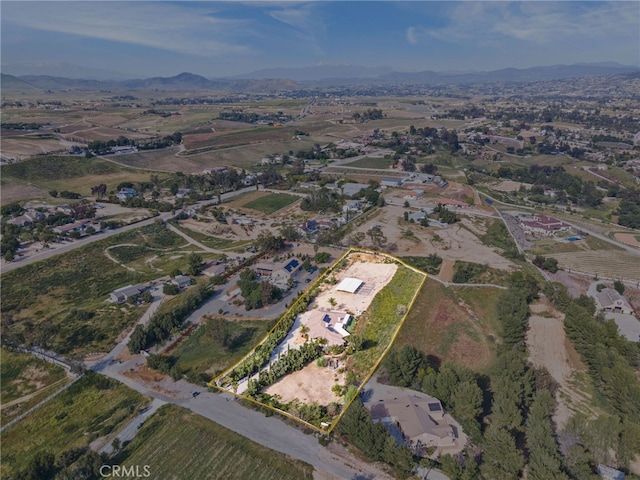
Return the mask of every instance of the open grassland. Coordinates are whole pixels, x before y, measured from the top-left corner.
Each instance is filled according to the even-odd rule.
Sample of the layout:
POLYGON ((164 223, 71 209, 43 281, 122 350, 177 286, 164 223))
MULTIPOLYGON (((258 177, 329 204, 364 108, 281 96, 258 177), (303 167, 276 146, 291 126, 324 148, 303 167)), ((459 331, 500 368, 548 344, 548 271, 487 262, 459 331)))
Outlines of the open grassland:
POLYGON ((31 264, 2 275, 1 310, 3 321, 3 335, 16 343, 43 342, 46 347, 67 355, 80 355, 90 352, 110 350, 117 335, 139 318, 145 308, 131 305, 114 305, 106 302, 109 293, 117 288, 150 280, 169 273, 164 271, 133 272, 109 259, 105 254, 105 249, 110 246, 131 243, 153 248, 171 248, 183 244, 185 240, 159 224, 153 224, 95 242, 47 260, 31 264))
POLYGON ((0 386, 0 404, 2 408, 0 422, 3 425, 30 408, 64 385, 68 380, 65 371, 62 367, 41 360, 32 355, 11 351, 3 347, 0 351, 0 376, 2 380, 0 386))
POLYGON ((87 448, 91 442, 109 435, 118 430, 148 403, 148 399, 138 393, 111 379, 89 372, 84 377, 45 405, 2 433, 2 456, 0 473, 2 478, 14 477, 18 471, 24 468, 37 453, 46 451, 57 455, 75 448, 87 448))
POLYGON ((377 293, 368 309, 357 322, 354 334, 361 335, 364 340, 365 349, 354 353, 348 365, 363 376, 369 374, 383 355, 402 325, 406 312, 416 292, 424 280, 425 276, 399 264, 398 269, 390 282, 377 293))
POLYGON ((274 322, 269 320, 228 320, 220 316, 214 319, 209 318, 202 326, 171 354, 177 358, 177 362, 180 368, 193 383, 209 382, 216 376, 237 362, 250 351, 253 346, 268 333, 274 322))
POLYGON ((251 201, 242 205, 243 208, 246 208, 260 211, 268 215, 277 211, 297 201, 299 197, 292 195, 276 193, 271 193, 251 201))
POLYGON ((394 349, 408 343, 441 362, 450 361, 463 364, 476 371, 482 372, 491 365, 495 357, 495 341, 498 329, 495 307, 501 291, 497 289, 464 287, 449 288, 427 279, 397 338, 394 349))
POLYGON ((215 249, 223 249, 227 250, 250 243, 252 243, 252 240, 241 240, 235 241, 231 239, 222 238, 206 234, 199 231, 188 228, 179 224, 173 225, 190 237, 208 247, 215 249))
POLYGON ((152 478, 177 479, 234 479, 243 480, 249 478, 259 480, 312 480, 313 467, 305 463, 264 447, 213 422, 176 406, 168 405, 158 410, 142 427, 133 441, 127 446, 119 457, 122 465, 149 465, 152 478))
POLYGON ((587 273, 595 276, 598 275, 602 277, 640 281, 640 256, 621 250, 601 250, 566 253, 551 253, 546 256, 558 259, 559 267, 563 269, 587 273))
POLYGON ((126 182, 149 181, 150 173, 124 167, 111 162, 96 158, 87 159, 83 157, 71 156, 48 156, 34 158, 20 162, 0 167, 0 172, 2 176, 3 186, 7 185, 34 186, 49 190, 53 189, 58 191, 69 190, 85 195, 90 195, 92 186, 102 183, 107 184, 108 190, 114 190, 119 183, 126 182))

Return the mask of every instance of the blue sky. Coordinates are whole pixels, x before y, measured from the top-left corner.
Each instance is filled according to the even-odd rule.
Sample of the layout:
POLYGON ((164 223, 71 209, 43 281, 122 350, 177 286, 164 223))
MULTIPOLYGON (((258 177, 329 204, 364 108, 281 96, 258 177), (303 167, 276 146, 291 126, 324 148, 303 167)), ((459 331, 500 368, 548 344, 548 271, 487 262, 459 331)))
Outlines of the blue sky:
POLYGON ((363 1, 349 2, 241 2, 97 1, 75 2, 47 1, 2 1, 1 5, 1 55, 3 67, 19 64, 35 65, 65 63, 118 72, 132 77, 169 76, 188 71, 210 77, 240 74, 264 68, 309 66, 325 63, 342 63, 365 66, 390 66, 401 71, 491 70, 508 67, 524 68, 529 66, 609 61, 640 65, 640 2, 552 1, 505 2, 436 2, 426 1, 404 2, 363 1))

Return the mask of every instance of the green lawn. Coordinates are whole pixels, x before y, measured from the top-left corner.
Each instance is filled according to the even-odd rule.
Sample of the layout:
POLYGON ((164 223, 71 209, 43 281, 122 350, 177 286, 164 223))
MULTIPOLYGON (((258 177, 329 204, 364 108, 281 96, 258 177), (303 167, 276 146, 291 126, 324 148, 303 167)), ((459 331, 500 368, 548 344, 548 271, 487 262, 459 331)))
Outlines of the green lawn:
POLYGON ((299 197, 286 194, 273 193, 254 200, 242 205, 242 207, 260 211, 266 214, 270 214, 275 212, 286 206, 291 204, 298 200, 299 197))
POLYGON ((142 427, 135 438, 123 451, 117 460, 122 466, 149 465, 152 479, 207 479, 242 480, 246 479, 261 480, 311 480, 313 476, 313 466, 262 446, 190 411, 173 405, 166 405, 157 411, 142 427))
POLYGON ((47 451, 56 456, 75 448, 85 448, 96 439, 109 435, 118 430, 149 402, 147 398, 115 381, 89 371, 83 378, 42 407, 2 433, 2 456, 0 474, 1 478, 8 478, 26 466, 37 453, 47 451))
POLYGON ((0 403, 3 407, 0 421, 3 425, 38 403, 69 381, 65 371, 62 367, 41 360, 32 355, 11 351, 2 347, 0 351, 0 403), (8 405, 9 403, 20 399, 19 403, 8 405))

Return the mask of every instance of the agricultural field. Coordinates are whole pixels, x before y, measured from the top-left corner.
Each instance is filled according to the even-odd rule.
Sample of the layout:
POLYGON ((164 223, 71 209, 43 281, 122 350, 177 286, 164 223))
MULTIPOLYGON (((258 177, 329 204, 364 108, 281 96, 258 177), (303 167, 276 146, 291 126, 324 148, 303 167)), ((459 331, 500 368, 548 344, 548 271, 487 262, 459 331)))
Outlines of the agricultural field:
POLYGON ((0 385, 0 399, 1 411, 0 424, 3 425, 34 406, 70 381, 62 367, 44 361, 32 355, 13 351, 4 348, 0 350, 0 377, 2 381, 0 385))
POLYGON ((365 158, 349 163, 344 164, 350 167, 364 168, 383 169, 388 169, 392 163, 392 160, 388 158, 372 157, 365 158))
POLYGON ((276 193, 271 193, 264 196, 260 197, 242 205, 242 208, 246 208, 260 211, 268 215, 273 213, 299 200, 299 197, 293 195, 276 193))
MULTIPOLYGON (((141 271, 127 268, 108 256, 108 247, 124 244, 133 244, 152 249, 171 249, 184 244, 184 240, 162 225, 154 224, 94 242, 44 261, 34 263, 2 275, 1 308, 3 320, 3 336, 17 343, 42 342, 45 347, 69 356, 80 356, 90 352, 110 351, 117 335, 138 319, 146 307, 127 304, 116 305, 106 302, 110 291, 127 285, 141 283, 169 273, 169 271, 152 269, 141 271)), ((170 262, 164 266, 170 268, 175 265, 170 262)), ((186 257, 182 262, 186 268, 187 262, 186 257)))
POLYGON ((313 467, 305 463, 264 447, 213 422, 182 408, 172 405, 166 405, 157 411, 142 427, 133 441, 125 447, 117 459, 120 464, 126 466, 149 465, 152 478, 234 479, 279 480, 311 480, 313 476, 313 467))
POLYGON ((501 290, 488 287, 446 287, 432 280, 427 280, 419 294, 394 344, 394 348, 409 344, 429 355, 436 363, 450 361, 462 364, 478 372, 482 372, 489 368, 495 358, 499 327, 495 311, 501 290))
POLYGON ((329 268, 292 306, 257 347, 237 364, 219 376, 211 385, 237 394, 285 413, 323 431, 332 429, 341 417, 341 413, 357 394, 358 386, 364 384, 391 345, 426 275, 397 261, 394 257, 356 250, 348 252, 329 268), (343 281, 359 286, 340 287, 343 281))
MULTIPOLYGON (((108 161, 96 158, 87 159, 83 157, 71 156, 49 156, 47 157, 39 157, 0 167, 0 173, 2 174, 3 190, 5 186, 18 185, 20 189, 26 186, 39 188, 44 191, 53 190, 61 191, 66 190, 76 192, 85 195, 91 195, 91 187, 101 183, 107 184, 108 190, 115 190, 119 183, 125 182, 149 181, 151 172, 130 169, 108 161)), ((3 203, 7 200, 3 192, 3 203)))
POLYGON ((547 256, 558 260, 559 267, 565 270, 573 270, 587 273, 596 276, 636 281, 640 281, 640 262, 638 256, 623 250, 609 249, 611 250, 596 250, 566 253, 549 253, 547 256))
POLYGON ((48 403, 2 433, 2 455, 0 474, 2 478, 16 477, 18 472, 25 468, 39 452, 48 452, 58 457, 65 452, 79 448, 85 448, 93 443, 103 445, 113 433, 117 431, 135 416, 139 410, 149 404, 149 399, 115 381, 90 372, 48 403))

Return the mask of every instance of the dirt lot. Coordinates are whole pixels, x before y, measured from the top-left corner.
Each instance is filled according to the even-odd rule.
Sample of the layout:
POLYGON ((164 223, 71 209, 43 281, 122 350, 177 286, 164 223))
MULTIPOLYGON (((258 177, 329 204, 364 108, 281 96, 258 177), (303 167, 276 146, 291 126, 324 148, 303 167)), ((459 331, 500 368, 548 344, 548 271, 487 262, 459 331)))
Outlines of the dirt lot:
MULTIPOLYGON (((354 231, 365 233, 375 225, 379 225, 387 238, 387 250, 401 256, 426 256, 430 254, 437 253, 444 261, 440 278, 444 280, 451 280, 447 276, 452 275, 451 267, 456 260, 490 265, 493 269, 510 270, 517 268, 514 263, 495 252, 493 248, 483 245, 479 238, 461 225, 456 223, 445 228, 425 227, 400 221, 406 208, 393 205, 386 207, 354 231), (414 233, 410 237, 403 231, 409 230, 414 233), (388 248, 395 243, 395 248, 388 248)), ((480 235, 483 230, 481 226, 472 220, 465 220, 464 223, 474 223, 473 227, 480 235)), ((364 244, 369 246, 369 237, 365 237, 364 244)))
POLYGON ((48 197, 48 191, 32 185, 22 184, 13 184, 9 185, 2 185, 1 192, 1 202, 2 204, 42 197, 48 197))
POLYGON ((384 286, 390 282, 398 268, 395 264, 376 263, 377 258, 372 255, 357 254, 350 257, 351 265, 346 269, 338 272, 334 275, 339 282, 346 277, 357 278, 364 281, 364 285, 355 294, 337 291, 333 285, 319 294, 313 304, 313 308, 333 309, 329 302, 330 297, 336 300, 336 308, 340 310, 345 309, 358 314, 365 311, 369 306, 375 296, 384 286), (362 264, 361 259, 367 262, 362 264))
POLYGON ((316 402, 320 405, 327 405, 332 402, 340 402, 340 398, 333 393, 331 389, 335 384, 340 384, 344 383, 344 374, 338 374, 337 371, 329 367, 318 367, 314 361, 301 370, 290 374, 284 377, 274 384, 268 387, 265 391, 271 395, 277 394, 281 396, 284 403, 289 402, 296 398, 302 402, 308 404, 316 402))
POLYGON ((553 418, 559 431, 563 428, 578 406, 583 405, 589 400, 588 396, 577 388, 573 378, 575 371, 586 372, 586 368, 580 359, 578 354, 565 334, 563 323, 564 315, 555 309, 546 301, 538 301, 530 306, 533 315, 529 319, 530 327, 527 334, 527 344, 530 354, 530 360, 534 366, 546 368, 554 379, 559 385, 559 390, 556 395, 558 406, 553 418))

